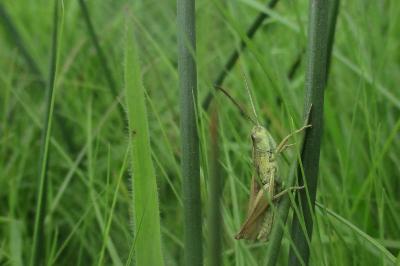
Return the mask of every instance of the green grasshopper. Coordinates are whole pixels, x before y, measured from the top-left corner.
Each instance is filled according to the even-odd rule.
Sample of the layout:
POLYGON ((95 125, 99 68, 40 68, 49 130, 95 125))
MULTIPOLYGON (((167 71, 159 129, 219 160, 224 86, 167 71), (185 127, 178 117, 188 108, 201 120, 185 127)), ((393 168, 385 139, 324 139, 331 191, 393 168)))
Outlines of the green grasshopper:
MULTIPOLYGON (((250 196, 247 217, 234 239, 244 239, 266 241, 272 229, 274 222, 274 213, 271 207, 271 201, 276 201, 287 192, 303 188, 304 187, 292 187, 282 190, 282 181, 278 173, 279 167, 277 161, 277 156, 293 144, 287 144, 288 140, 293 136, 311 126, 312 125, 306 125, 287 136, 277 145, 273 138, 267 129, 259 124, 258 121, 254 121, 234 99, 222 88, 218 87, 241 111, 247 118, 255 124, 251 132, 252 146, 252 152, 254 171, 251 182, 250 196)), ((246 83, 246 87, 249 94, 255 117, 257 118, 250 92, 246 83)))

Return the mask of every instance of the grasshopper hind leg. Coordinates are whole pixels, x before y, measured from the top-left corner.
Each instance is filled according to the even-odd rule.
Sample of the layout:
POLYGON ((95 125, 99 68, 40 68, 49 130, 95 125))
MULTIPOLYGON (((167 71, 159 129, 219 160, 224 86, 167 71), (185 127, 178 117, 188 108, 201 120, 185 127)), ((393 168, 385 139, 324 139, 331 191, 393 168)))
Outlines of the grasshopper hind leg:
POLYGON ((268 211, 265 215, 263 223, 257 236, 257 240, 262 241, 267 241, 270 234, 271 233, 274 222, 274 220, 275 216, 273 211, 269 212, 268 211))

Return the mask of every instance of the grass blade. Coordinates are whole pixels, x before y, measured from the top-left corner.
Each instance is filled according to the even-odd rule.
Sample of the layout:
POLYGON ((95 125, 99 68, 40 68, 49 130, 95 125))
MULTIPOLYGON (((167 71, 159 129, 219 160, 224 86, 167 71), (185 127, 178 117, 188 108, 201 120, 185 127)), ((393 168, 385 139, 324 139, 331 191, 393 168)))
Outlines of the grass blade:
POLYGON ((334 218, 340 223, 346 226, 350 229, 361 238, 363 238, 366 242, 366 243, 371 245, 375 248, 380 252, 379 254, 383 255, 385 259, 386 260, 395 266, 396 260, 395 256, 380 243, 376 240, 358 228, 352 223, 348 220, 338 214, 330 209, 321 204, 317 202, 316 203, 316 207, 317 205, 320 209, 321 213, 330 215, 334 218))
POLYGON ((35 219, 33 241, 30 261, 30 265, 41 265, 45 262, 46 250, 44 221, 46 214, 46 205, 47 191, 48 175, 49 149, 49 145, 51 137, 52 121, 55 98, 54 88, 57 64, 58 38, 58 23, 59 17, 58 13, 59 11, 58 0, 54 0, 53 28, 51 56, 49 77, 49 81, 47 91, 46 106, 45 119, 44 121, 45 125, 42 132, 41 156, 38 195, 37 196, 36 214, 35 219))
POLYGON ((147 115, 145 93, 141 77, 141 70, 139 62, 138 50, 134 38, 135 37, 128 21, 126 30, 125 57, 125 92, 128 115, 129 137, 131 153, 132 181, 133 215, 134 219, 136 244, 135 243, 136 255, 136 265, 164 265, 161 247, 161 236, 159 210, 158 193, 155 173, 152 162, 147 115), (141 224, 146 226, 139 226, 141 224))
POLYGON ((184 215, 184 247, 185 265, 193 265, 198 266, 203 265, 202 236, 202 225, 200 187, 199 137, 198 137, 196 116, 197 84, 196 63, 195 59, 196 47, 195 16, 195 0, 177 0, 178 38, 178 64, 179 80, 181 96, 181 141, 182 157, 181 161, 182 165, 183 189, 184 215))
POLYGON ((209 221, 208 254, 210 262, 209 263, 210 266, 217 266, 222 265, 222 238, 221 234, 223 230, 222 228, 221 201, 223 189, 222 179, 220 174, 219 155, 218 126, 218 112, 217 108, 214 108, 212 114, 210 127, 211 141, 210 165, 209 200, 209 221))
POLYGON ((305 110, 310 110, 311 105, 310 122, 312 125, 306 136, 302 153, 302 164, 304 168, 304 179, 299 177, 299 185, 306 184, 306 189, 298 193, 298 199, 303 217, 294 216, 292 224, 292 231, 293 245, 290 251, 289 260, 289 265, 300 265, 302 262, 308 265, 309 255, 309 244, 312 234, 314 205, 316 194, 319 165, 320 149, 322 134, 324 91, 326 83, 326 79, 328 42, 328 14, 330 1, 312 0, 310 2, 308 48, 308 63, 306 75, 305 106, 305 110), (302 219, 304 219, 306 231, 305 233, 301 225, 302 219), (296 255, 295 250, 299 252, 300 258, 296 255))

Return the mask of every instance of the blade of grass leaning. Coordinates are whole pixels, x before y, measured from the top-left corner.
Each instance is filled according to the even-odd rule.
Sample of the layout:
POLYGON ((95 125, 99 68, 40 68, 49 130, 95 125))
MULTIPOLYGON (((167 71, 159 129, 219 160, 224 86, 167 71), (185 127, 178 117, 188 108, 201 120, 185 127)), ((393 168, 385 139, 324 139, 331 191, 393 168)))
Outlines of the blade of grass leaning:
POLYGON ((58 0, 54 0, 53 24, 52 43, 50 64, 49 79, 46 96, 46 107, 43 131, 42 132, 42 138, 40 158, 40 170, 38 187, 37 202, 36 206, 33 239, 30 261, 30 265, 41 265, 45 263, 46 250, 44 221, 46 214, 46 209, 48 174, 49 150, 49 145, 51 137, 52 121, 55 98, 54 87, 56 75, 58 46, 58 25, 59 17, 58 13, 59 11, 58 0))
POLYGON ((151 149, 149 135, 149 129, 147 117, 146 102, 145 94, 141 76, 141 69, 139 61, 138 50, 134 38, 133 31, 128 21, 126 29, 124 78, 125 80, 125 93, 129 133, 129 143, 131 151, 132 183, 133 215, 135 230, 135 239, 136 237, 135 252, 136 265, 164 265, 162 251, 160 223, 158 193, 155 173, 151 156, 151 149), (138 226, 142 224, 146 226, 138 226))
POLYGON ((221 234, 223 230, 222 225, 221 205, 222 191, 223 186, 221 177, 219 173, 221 168, 219 164, 219 152, 218 129, 218 112, 217 107, 213 108, 210 125, 211 148, 210 157, 209 196, 208 206, 209 210, 208 225, 209 230, 208 245, 209 266, 217 266, 222 265, 222 238, 221 234))
POLYGON ((203 265, 202 234, 202 223, 201 206, 200 183, 199 141, 196 118, 197 84, 196 62, 195 58, 196 54, 195 8, 195 0, 177 0, 178 40, 178 65, 181 113, 181 147, 182 153, 181 157, 183 186, 184 218, 184 265, 190 265, 199 266, 203 265))
POLYGON ((324 91, 326 83, 328 42, 328 23, 329 1, 319 0, 311 0, 309 12, 308 49, 308 64, 306 72, 305 97, 305 110, 310 110, 311 105, 310 122, 312 125, 305 138, 301 161, 303 166, 304 176, 304 180, 300 174, 298 180, 300 185, 306 185, 305 189, 297 193, 297 197, 303 217, 293 216, 292 229, 291 235, 293 242, 289 255, 289 265, 295 265, 308 264, 310 251, 309 247, 312 235, 314 206, 316 195, 319 165, 320 150, 322 134, 323 120, 324 91), (304 221, 306 233, 302 226, 302 222, 304 221), (300 257, 295 254, 296 249, 299 253, 300 257))
POLYGON ((380 254, 384 256, 385 260, 390 263, 394 265, 396 262, 396 257, 386 248, 378 241, 373 238, 361 230, 356 226, 348 220, 338 214, 332 210, 328 208, 322 204, 318 202, 316 202, 316 206, 320 209, 321 213, 330 215, 334 218, 340 223, 346 226, 359 236, 359 237, 364 239, 366 242, 366 244, 369 244, 376 248, 380 253, 380 254))
MULTIPOLYGON (((219 73, 213 84, 215 89, 222 85, 225 79, 229 73, 233 68, 239 58, 241 52, 243 52, 247 47, 247 43, 245 40, 241 40, 239 44, 235 49, 230 55, 223 68, 219 73)), ((270 17, 269 13, 264 12, 260 12, 251 24, 246 33, 247 38, 250 40, 253 38, 258 29, 260 29, 264 21, 270 17)), ((203 101, 202 106, 204 110, 208 110, 210 104, 214 95, 213 92, 209 92, 203 101)), ((267 5, 268 9, 272 9, 275 7, 279 0, 270 0, 267 5)))

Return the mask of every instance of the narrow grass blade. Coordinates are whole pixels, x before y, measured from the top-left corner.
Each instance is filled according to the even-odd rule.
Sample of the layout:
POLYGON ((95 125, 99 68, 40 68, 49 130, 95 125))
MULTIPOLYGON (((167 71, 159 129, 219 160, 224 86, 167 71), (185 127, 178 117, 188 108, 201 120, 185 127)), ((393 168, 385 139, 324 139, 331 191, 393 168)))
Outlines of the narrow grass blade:
POLYGON ((142 83, 140 66, 138 52, 130 22, 128 22, 126 30, 125 51, 125 67, 124 71, 125 85, 125 92, 129 130, 129 138, 131 153, 132 179, 133 217, 134 219, 136 244, 135 245, 135 253, 136 265, 164 265, 162 251, 158 195, 156 179, 155 173, 151 156, 151 149, 149 135, 149 129, 147 116, 145 92, 142 83), (138 226, 141 224, 145 226, 138 226))
POLYGON ((43 265, 46 257, 46 250, 44 220, 46 213, 46 207, 48 175, 49 149, 49 145, 51 137, 52 121, 55 98, 54 87, 56 75, 58 43, 58 23, 59 17, 58 13, 59 11, 58 0, 54 0, 53 26, 51 55, 49 79, 46 102, 45 123, 42 133, 41 156, 39 181, 34 229, 32 249, 30 261, 30 265, 43 265))
POLYGON ((222 265, 222 228, 221 201, 223 189, 222 179, 220 174, 219 155, 218 124, 218 114, 217 108, 213 108, 210 126, 211 141, 210 164, 209 199, 208 204, 209 208, 208 227, 209 229, 208 246, 209 266, 217 266, 222 265))
POLYGON ((312 236, 314 203, 316 196, 317 182, 319 166, 320 149, 322 134, 324 91, 326 83, 327 58, 328 44, 328 21, 329 1, 314 0, 310 1, 308 48, 308 63, 306 75, 305 104, 305 110, 310 110, 311 105, 310 122, 312 126, 306 136, 302 153, 302 163, 304 171, 304 180, 300 174, 299 183, 301 185, 305 184, 306 189, 298 193, 298 199, 303 217, 294 216, 292 226, 292 231, 293 245, 290 251, 289 260, 289 265, 299 265, 303 262, 308 265, 309 255, 309 242, 312 236), (304 221, 306 233, 301 225, 304 221), (296 256, 295 249, 299 252, 300 257, 296 256))
POLYGON ((202 234, 202 217, 201 212, 200 177, 199 144, 196 116, 197 84, 196 62, 195 58, 196 52, 195 10, 195 0, 177 0, 178 38, 178 65, 180 92, 181 110, 181 143, 182 155, 181 159, 183 184, 184 220, 184 264, 198 266, 203 265, 202 234))
POLYGON ((316 201, 316 206, 320 207, 320 212, 328 214, 334 218, 339 222, 345 225, 358 235, 358 236, 362 238, 368 243, 376 248, 380 253, 380 254, 384 256, 386 260, 394 265, 396 263, 396 259, 394 255, 389 251, 380 243, 364 232, 358 228, 352 223, 328 208, 321 204, 317 202, 316 201))
POLYGON ((123 177, 126 169, 126 164, 128 156, 128 151, 124 157, 124 160, 122 165, 120 171, 113 198, 109 216, 107 221, 103 238, 103 242, 102 247, 100 253, 100 257, 98 263, 99 266, 103 265, 103 258, 104 260, 106 246, 109 240, 110 235, 109 237, 112 222, 114 215, 115 206, 117 201, 119 191, 122 180, 123 177))

